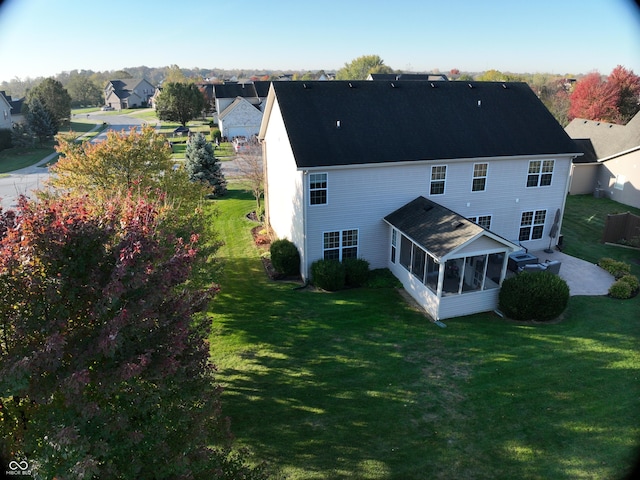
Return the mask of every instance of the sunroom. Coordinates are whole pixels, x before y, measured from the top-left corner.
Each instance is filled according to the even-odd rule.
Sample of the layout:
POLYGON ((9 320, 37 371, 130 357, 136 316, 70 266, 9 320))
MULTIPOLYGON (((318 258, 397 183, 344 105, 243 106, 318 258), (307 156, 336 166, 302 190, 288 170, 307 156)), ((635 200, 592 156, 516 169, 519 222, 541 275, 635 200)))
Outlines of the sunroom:
POLYGON ((402 283, 405 289, 426 311, 434 320, 438 320, 481 312, 494 310, 498 304, 499 289, 506 274, 508 255, 520 248, 514 244, 452 211, 423 197, 419 197, 383 218, 391 226, 389 268, 402 283))

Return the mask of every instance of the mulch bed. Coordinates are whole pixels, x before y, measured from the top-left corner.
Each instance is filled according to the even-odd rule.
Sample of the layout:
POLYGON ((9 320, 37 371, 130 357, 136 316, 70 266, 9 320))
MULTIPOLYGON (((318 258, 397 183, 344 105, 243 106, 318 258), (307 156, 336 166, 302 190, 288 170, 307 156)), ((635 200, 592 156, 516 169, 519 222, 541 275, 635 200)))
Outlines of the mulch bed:
MULTIPOLYGON (((250 229, 256 246, 261 254, 260 256, 265 272, 270 279, 276 281, 288 281, 301 282, 301 278, 299 275, 293 276, 286 276, 276 271, 270 259, 266 253, 270 251, 271 237, 268 233, 264 233, 265 227, 262 225, 258 225, 250 229)), ((246 216, 251 220, 258 221, 254 211, 246 216)))

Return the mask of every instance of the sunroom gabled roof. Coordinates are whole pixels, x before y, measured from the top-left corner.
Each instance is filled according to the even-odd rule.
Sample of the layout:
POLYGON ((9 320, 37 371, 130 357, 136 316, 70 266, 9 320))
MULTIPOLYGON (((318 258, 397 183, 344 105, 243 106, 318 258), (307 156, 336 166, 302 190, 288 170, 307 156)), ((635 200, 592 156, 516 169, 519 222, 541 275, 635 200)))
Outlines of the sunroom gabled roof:
POLYGON ((397 229, 438 259, 444 258, 480 236, 488 236, 493 240, 512 249, 517 248, 512 243, 489 231, 451 210, 425 198, 420 196, 385 217, 385 221, 397 229))

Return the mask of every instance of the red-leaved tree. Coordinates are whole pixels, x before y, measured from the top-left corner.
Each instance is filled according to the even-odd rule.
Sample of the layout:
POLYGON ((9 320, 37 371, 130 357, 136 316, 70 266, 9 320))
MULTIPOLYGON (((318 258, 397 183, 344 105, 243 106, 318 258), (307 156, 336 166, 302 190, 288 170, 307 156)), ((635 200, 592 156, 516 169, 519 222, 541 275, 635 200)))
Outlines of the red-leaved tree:
POLYGON ((569 112, 569 119, 580 118, 609 122, 615 122, 618 116, 617 103, 618 103, 619 93, 615 86, 603 80, 598 72, 592 72, 584 77, 576 83, 574 90, 570 97, 571 102, 569 112))
POLYGON ((174 238, 164 229, 161 203, 128 196, 98 206, 81 197, 46 200, 32 204, 21 198, 16 212, 0 210, 0 451, 8 459, 26 459, 37 478, 110 478, 117 479, 206 478, 261 478, 261 471, 246 468, 242 459, 230 450, 230 431, 220 409, 220 388, 215 384, 204 325, 198 323, 194 314, 206 306, 216 290, 195 290, 184 287, 196 255, 197 236, 188 239, 174 238))
POLYGON ((632 70, 628 70, 621 66, 617 66, 605 80, 598 72, 593 72, 587 75, 576 83, 575 88, 570 97, 569 119, 582 118, 613 123, 626 124, 640 109, 640 77, 634 74, 632 70))

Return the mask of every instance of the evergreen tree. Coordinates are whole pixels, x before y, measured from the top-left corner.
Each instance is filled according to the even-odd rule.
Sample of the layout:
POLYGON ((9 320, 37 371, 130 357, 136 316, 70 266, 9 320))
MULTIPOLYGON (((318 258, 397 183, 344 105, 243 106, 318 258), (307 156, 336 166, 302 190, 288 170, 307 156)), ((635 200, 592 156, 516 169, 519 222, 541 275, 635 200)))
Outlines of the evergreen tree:
POLYGON ((48 111, 38 97, 34 97, 30 103, 27 118, 27 123, 30 130, 39 140, 42 144, 47 138, 51 138, 58 131, 48 111))
POLYGON ((191 181, 205 183, 211 186, 215 195, 220 196, 225 194, 227 189, 227 182, 222 172, 220 161, 214 155, 213 145, 206 140, 205 136, 201 133, 193 134, 187 143, 185 154, 185 167, 191 181))

